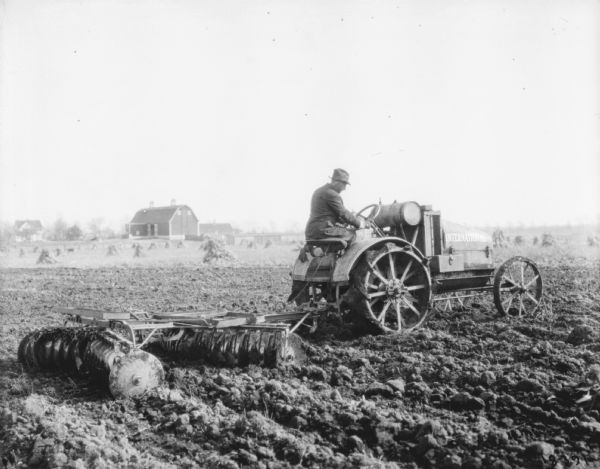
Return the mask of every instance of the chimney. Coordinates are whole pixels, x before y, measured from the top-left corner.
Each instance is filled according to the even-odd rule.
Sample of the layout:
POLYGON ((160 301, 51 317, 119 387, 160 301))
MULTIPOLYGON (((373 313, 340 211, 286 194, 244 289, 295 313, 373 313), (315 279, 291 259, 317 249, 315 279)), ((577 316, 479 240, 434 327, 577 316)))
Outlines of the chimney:
POLYGON ((154 201, 150 201, 149 203, 149 207, 152 208, 154 207, 154 201))
POLYGON ((175 206, 176 204, 176 199, 171 199, 171 203, 170 201, 171 206, 175 206))

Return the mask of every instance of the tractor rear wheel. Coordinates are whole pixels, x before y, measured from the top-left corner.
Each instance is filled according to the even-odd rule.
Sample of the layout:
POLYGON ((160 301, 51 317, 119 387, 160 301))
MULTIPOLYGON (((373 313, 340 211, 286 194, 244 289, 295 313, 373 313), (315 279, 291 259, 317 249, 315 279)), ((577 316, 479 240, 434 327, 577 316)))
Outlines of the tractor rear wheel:
POLYGON ((525 257, 517 256, 506 260, 497 270, 494 278, 493 293, 495 306, 501 315, 510 315, 519 316, 531 314, 537 310, 541 301, 543 286, 542 279, 537 265, 531 260, 525 257))
POLYGON ((388 242, 382 249, 375 251, 368 251, 351 273, 351 287, 343 300, 351 312, 351 317, 356 326, 361 328, 367 326, 368 332, 394 334, 407 333, 419 327, 426 319, 429 310, 431 295, 431 280, 429 271, 420 258, 409 249, 400 247, 388 242))

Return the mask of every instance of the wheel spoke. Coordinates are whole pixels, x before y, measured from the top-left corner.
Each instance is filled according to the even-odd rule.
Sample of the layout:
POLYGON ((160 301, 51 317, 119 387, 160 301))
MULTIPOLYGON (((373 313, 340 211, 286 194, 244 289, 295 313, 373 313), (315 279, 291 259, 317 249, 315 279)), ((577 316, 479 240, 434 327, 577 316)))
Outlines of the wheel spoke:
POLYGON ((410 269, 412 266, 413 260, 411 259, 408 264, 402 275, 400 279, 400 283, 403 284, 404 284, 405 281, 410 269))
POLYGON ((517 286, 516 282, 511 278, 510 278, 505 275, 502 276, 503 280, 505 280, 515 286, 517 286))
POLYGON ((384 320, 386 312, 389 307, 391 303, 391 300, 388 300, 384 305, 381 312, 377 318, 378 323, 379 322, 383 322, 381 321, 384 320))
POLYGON ((378 292, 370 294, 367 295, 368 299, 371 299, 386 295, 387 295, 387 292, 385 291, 382 291, 378 292))
POLYGON ((385 298, 381 296, 376 298, 372 301, 370 301, 371 308, 379 302, 383 300, 385 298))
POLYGON ((534 278, 523 287, 526 289, 528 289, 532 284, 533 283, 541 276, 537 275, 534 278))
POLYGON ((533 301, 536 306, 537 306, 539 302, 534 298, 536 297, 533 297, 527 290, 525 293, 529 298, 532 302, 533 301))
POLYGON ((514 299, 517 294, 515 293, 508 298, 508 299, 502 303, 504 309, 507 314, 510 310, 510 308, 514 299), (509 302, 508 307, 504 307, 504 306, 507 301, 509 302))
POLYGON ((380 270, 379 266, 375 265, 374 267, 376 272, 379 274, 378 276, 381 281, 386 283, 390 281, 389 280, 385 275, 385 273, 381 270, 380 270))
POLYGON ((404 298, 411 303, 414 303, 418 302, 418 299, 414 297, 411 293, 408 292, 404 294, 404 298))
POLYGON ((415 273, 416 272, 412 271, 411 272, 410 271, 406 277, 405 276, 404 283, 405 283, 413 277, 414 277, 415 273))
POLYGON ((402 298, 403 302, 420 318, 421 315, 419 311, 415 308, 413 304, 409 302, 404 298, 402 298))
POLYGON ((389 253, 388 256, 389 256, 390 274, 390 278, 395 279, 396 277, 396 275, 394 263, 394 257, 392 253, 389 253))
POLYGON ((410 286, 406 287, 406 290, 411 291, 423 289, 427 286, 423 284, 419 285, 410 286))
POLYGON ((377 290, 380 288, 378 286, 369 282, 366 283, 366 284, 368 288, 369 288, 377 290))
POLYGON ((382 274, 377 267, 371 264, 368 264, 371 271, 377 277, 384 283, 387 283, 388 281, 382 274))
POLYGON ((522 315, 523 306, 523 302, 522 295, 519 295, 519 312, 518 314, 520 318, 522 315))
POLYGON ((512 275, 512 265, 510 265, 509 267, 508 265, 506 272, 508 273, 508 277, 509 277, 511 282, 515 285, 517 285, 517 283, 514 279, 512 275))
POLYGON ((400 331, 401 331, 402 327, 402 323, 401 310, 398 298, 394 303, 395 311, 396 309, 397 323, 397 330, 400 331))

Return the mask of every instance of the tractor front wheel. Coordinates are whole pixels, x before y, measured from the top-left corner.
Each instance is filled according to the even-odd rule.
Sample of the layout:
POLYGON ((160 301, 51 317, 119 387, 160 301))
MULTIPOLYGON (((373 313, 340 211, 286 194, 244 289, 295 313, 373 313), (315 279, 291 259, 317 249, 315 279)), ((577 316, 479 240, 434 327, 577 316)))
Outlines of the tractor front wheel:
POLYGON ((494 279, 493 292, 495 305, 498 311, 502 315, 508 315, 521 316, 531 314, 537 310, 541 301, 543 286, 542 279, 537 265, 531 260, 525 257, 517 256, 506 260, 497 270, 494 279))
POLYGON ((350 310, 352 319, 357 327, 367 326, 368 332, 396 334, 409 332, 419 327, 426 319, 429 310, 431 295, 431 280, 428 268, 417 255, 407 249, 389 243, 380 250, 367 252, 351 274, 351 287, 343 300, 350 310))

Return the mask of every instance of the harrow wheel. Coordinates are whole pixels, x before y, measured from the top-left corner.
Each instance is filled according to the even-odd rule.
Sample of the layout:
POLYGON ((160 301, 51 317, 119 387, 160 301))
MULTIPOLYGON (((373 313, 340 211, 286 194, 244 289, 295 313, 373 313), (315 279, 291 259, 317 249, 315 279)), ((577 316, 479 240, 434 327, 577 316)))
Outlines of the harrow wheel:
POLYGON ((367 253, 352 274, 353 287, 348 297, 353 320, 359 328, 363 322, 376 333, 396 334, 409 332, 419 327, 425 320, 428 314, 431 296, 431 279, 428 269, 417 255, 407 249, 388 243, 382 250, 367 253))
POLYGON ((536 264, 531 260, 525 257, 517 256, 506 260, 498 269, 494 278, 493 293, 495 306, 501 315, 508 315, 521 316, 534 313, 539 307, 542 295, 543 289, 542 277, 536 264))
POLYGON ((111 394, 116 398, 123 398, 140 397, 148 393, 148 391, 157 388, 161 383, 164 378, 164 373, 162 365, 156 357, 144 351, 138 350, 134 350, 127 354, 114 359, 110 371, 108 378, 108 384, 111 394))

